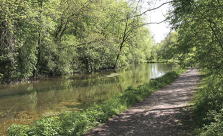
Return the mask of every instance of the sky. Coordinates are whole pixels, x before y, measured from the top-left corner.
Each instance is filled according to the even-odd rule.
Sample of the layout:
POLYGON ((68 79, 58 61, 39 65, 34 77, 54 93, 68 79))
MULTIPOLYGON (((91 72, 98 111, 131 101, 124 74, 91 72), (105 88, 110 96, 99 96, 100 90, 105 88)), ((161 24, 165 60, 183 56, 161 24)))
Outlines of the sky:
MULTIPOLYGON (((168 23, 162 23, 160 24, 152 24, 148 25, 149 28, 152 34, 152 35, 156 42, 161 42, 161 40, 164 40, 167 35, 168 35, 170 31, 170 27, 168 23)), ((167 12, 169 5, 166 4, 161 7, 160 8, 153 11, 148 12, 147 15, 147 22, 160 22, 164 20, 165 20, 165 18, 164 16, 167 12)), ((163 5, 161 4, 167 0, 157 0, 152 4, 150 6, 147 4, 148 0, 145 0, 143 4, 143 8, 146 9, 158 7, 158 6, 163 5)))

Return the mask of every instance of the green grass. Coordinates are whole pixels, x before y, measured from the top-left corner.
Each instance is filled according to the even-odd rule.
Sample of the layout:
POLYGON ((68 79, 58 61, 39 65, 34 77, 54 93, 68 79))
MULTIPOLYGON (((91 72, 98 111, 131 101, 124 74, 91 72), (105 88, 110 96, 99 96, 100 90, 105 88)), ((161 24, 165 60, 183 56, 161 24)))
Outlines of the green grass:
POLYGON ((64 135, 68 136, 70 135, 74 136, 78 136, 82 134, 100 124, 108 121, 111 117, 115 116, 131 107, 135 104, 139 102, 149 96, 156 91, 165 86, 173 82, 184 70, 180 69, 166 73, 164 76, 154 79, 150 80, 149 82, 144 84, 137 87, 129 87, 122 93, 116 96, 111 99, 105 101, 100 105, 95 105, 81 112, 71 113, 64 113, 59 117, 55 117, 41 118, 43 120, 35 121, 33 126, 18 125, 14 124, 9 129, 9 134, 13 136, 27 136, 32 135, 39 136, 60 135, 64 135))

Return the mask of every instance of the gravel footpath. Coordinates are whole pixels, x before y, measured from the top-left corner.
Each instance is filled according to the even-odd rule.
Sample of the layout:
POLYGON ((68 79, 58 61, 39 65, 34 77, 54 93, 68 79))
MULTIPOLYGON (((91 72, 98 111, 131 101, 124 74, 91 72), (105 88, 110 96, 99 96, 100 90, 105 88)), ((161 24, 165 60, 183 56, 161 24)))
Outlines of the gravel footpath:
POLYGON ((115 117, 111 119, 106 123, 99 126, 94 129, 86 134, 84 136, 182 136, 190 136, 193 129, 190 125, 185 125, 185 123, 181 123, 192 119, 190 113, 187 109, 189 103, 192 99, 193 93, 195 92, 195 88, 198 83, 199 79, 199 72, 195 69, 189 69, 178 77, 175 82, 159 90, 149 97, 145 99, 131 108, 115 117))

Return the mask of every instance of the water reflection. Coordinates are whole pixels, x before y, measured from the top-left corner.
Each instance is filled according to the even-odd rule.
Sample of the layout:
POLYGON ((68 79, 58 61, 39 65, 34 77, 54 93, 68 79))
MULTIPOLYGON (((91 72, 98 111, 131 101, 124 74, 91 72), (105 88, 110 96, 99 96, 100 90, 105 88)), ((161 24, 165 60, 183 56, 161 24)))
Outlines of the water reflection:
POLYGON ((170 70, 172 68, 171 65, 167 65, 163 64, 159 63, 161 64, 154 63, 156 64, 151 64, 151 69, 150 74, 148 74, 149 79, 150 79, 162 76, 163 75, 167 72, 166 71, 162 69, 165 67, 170 70))
POLYGON ((49 116, 55 114, 59 114, 63 112, 67 112, 76 110, 80 110, 93 105, 95 103, 100 103, 107 99, 111 98, 124 90, 129 86, 137 86, 144 83, 149 81, 149 79, 158 77, 164 74, 171 69, 171 65, 165 64, 141 64, 139 65, 133 65, 125 69, 118 71, 111 70, 109 71, 97 72, 90 74, 75 75, 71 77, 67 78, 51 78, 40 80, 34 83, 29 83, 10 85, 0 85, 0 123, 5 121, 11 119, 18 117, 20 113, 29 112, 34 112, 40 114, 40 116, 49 116))

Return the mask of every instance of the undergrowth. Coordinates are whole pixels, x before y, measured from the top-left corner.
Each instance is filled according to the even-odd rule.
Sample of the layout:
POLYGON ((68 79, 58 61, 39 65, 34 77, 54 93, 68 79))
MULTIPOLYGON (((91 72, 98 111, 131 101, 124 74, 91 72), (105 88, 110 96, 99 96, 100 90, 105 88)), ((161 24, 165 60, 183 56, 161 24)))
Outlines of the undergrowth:
POLYGON ((95 105, 81 112, 69 113, 65 113, 58 117, 45 117, 38 121, 35 121, 33 126, 23 125, 19 125, 13 124, 9 129, 9 134, 13 136, 29 136, 33 135, 37 136, 62 135, 70 136, 68 135, 77 136, 82 134, 100 124, 108 121, 112 117, 129 108, 135 104, 139 102, 150 95, 157 90, 173 82, 184 70, 179 70, 166 73, 164 76, 154 79, 150 80, 149 82, 144 84, 137 87, 129 87, 122 93, 116 96, 111 99, 105 101, 100 105, 95 105))
POLYGON ((222 136, 223 134, 223 87, 222 80, 221 78, 217 76, 204 74, 202 80, 202 82, 198 91, 195 98, 194 112, 196 124, 195 134, 197 135, 204 136, 222 136))

